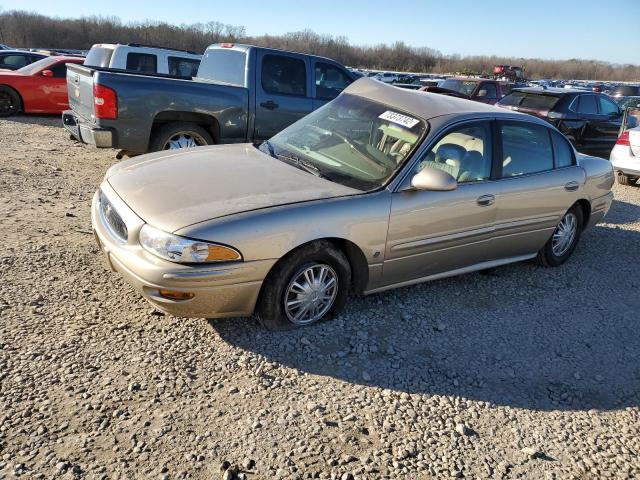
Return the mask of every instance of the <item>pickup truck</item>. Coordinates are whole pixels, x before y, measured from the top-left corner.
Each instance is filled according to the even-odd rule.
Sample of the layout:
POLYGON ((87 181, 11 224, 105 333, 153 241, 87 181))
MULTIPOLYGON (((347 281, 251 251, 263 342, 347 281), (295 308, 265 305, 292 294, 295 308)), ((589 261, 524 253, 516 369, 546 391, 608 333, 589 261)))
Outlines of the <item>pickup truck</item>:
POLYGON ((85 66, 69 66, 67 77, 70 109, 62 114, 64 127, 78 140, 102 148, 116 148, 123 151, 118 156, 212 144, 249 142, 267 139, 286 127, 334 98, 356 78, 347 69, 333 60, 309 55, 248 45, 222 43, 212 45, 205 51, 196 78, 137 73, 85 66))

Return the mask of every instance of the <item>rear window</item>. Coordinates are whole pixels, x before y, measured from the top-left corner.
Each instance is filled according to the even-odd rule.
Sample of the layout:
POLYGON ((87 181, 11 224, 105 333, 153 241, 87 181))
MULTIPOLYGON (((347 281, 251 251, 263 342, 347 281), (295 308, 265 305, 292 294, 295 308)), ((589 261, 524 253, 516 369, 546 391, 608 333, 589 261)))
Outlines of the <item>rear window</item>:
POLYGON ((512 92, 504 97, 503 99, 498 102, 499 105, 504 106, 519 106, 521 101, 525 96, 525 94, 521 92, 512 92))
POLYGON ((443 88, 461 93, 465 95, 470 96, 476 87, 477 82, 473 81, 453 80, 445 80, 441 86, 443 88))
POLYGON ((528 108, 538 110, 550 110, 556 105, 559 100, 559 97, 550 95, 527 94, 520 105, 520 106, 524 108, 528 108))
POLYGON ((174 57, 170 56, 168 59, 169 74, 174 75, 185 76, 192 77, 197 75, 198 69, 200 62, 199 60, 195 59, 180 57, 174 57))
POLYGON ((86 57, 83 65, 89 66, 106 68, 110 66, 111 58, 113 54, 113 49, 107 48, 96 47, 92 47, 86 57))
POLYGON ((206 51, 197 73, 198 78, 231 85, 244 87, 247 56, 246 52, 238 50, 219 48, 212 48, 206 51))

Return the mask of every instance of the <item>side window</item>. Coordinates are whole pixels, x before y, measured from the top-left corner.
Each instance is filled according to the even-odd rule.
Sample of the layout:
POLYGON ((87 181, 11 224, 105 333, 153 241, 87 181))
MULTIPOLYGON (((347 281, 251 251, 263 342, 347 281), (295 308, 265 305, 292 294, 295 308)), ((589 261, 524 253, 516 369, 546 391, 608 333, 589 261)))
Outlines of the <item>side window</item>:
POLYGON ((173 75, 184 76, 188 76, 192 77, 197 75, 197 73, 200 62, 199 60, 187 58, 176 57, 168 56, 168 62, 169 74, 173 75))
POLYGON ((573 151, 567 139, 557 132, 555 131, 551 131, 553 145, 553 149, 555 161, 555 168, 560 168, 570 166, 574 164, 574 156, 573 151))
POLYGON ((603 115, 610 115, 615 113, 619 113, 620 111, 617 105, 613 102, 603 96, 598 96, 598 98, 600 109, 600 113, 603 115))
POLYGON ((502 177, 505 178, 550 170, 553 168, 553 156, 549 130, 543 126, 525 122, 519 123, 500 123, 500 128, 502 147, 502 177))
POLYGON ((150 73, 157 73, 157 59, 155 55, 150 54, 134 53, 127 53, 126 69, 134 71, 150 73))
POLYGON ((28 61, 27 56, 23 55, 8 55, 0 58, 0 64, 17 69, 27 65, 28 61))
POLYGON ((440 139, 419 165, 418 170, 426 167, 440 169, 450 174, 460 183, 475 182, 489 179, 491 174, 491 131, 489 123, 476 123, 455 129, 440 139))
POLYGON ((263 57, 261 77, 262 88, 265 92, 278 94, 302 96, 306 96, 306 68, 304 60, 285 56, 268 54, 263 57))
POLYGON ((316 97, 320 99, 333 99, 352 82, 351 78, 346 75, 341 69, 333 65, 321 62, 316 62, 314 71, 316 88, 316 97))
POLYGON ((481 86, 478 92, 478 96, 484 98, 490 99, 494 99, 498 98, 498 96, 495 84, 491 83, 485 83, 481 85, 481 86))
POLYGON ((53 73, 53 77, 56 78, 66 78, 66 69, 67 71, 66 63, 59 63, 48 69, 50 69, 53 73))
POLYGON ((580 95, 578 102, 578 107, 577 112, 584 114, 598 114, 597 100, 595 95, 580 95))

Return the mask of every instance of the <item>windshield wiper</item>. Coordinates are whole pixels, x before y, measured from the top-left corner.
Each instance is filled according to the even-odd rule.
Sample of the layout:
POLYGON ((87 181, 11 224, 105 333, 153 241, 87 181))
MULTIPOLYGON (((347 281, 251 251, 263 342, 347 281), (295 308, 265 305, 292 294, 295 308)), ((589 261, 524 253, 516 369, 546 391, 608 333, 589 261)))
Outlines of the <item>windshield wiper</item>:
POLYGON ((276 154, 276 158, 286 161, 301 169, 318 177, 321 178, 327 179, 327 177, 321 173, 320 169, 311 163, 301 159, 293 155, 280 154, 276 154))
POLYGON ((263 145, 267 147, 268 152, 272 157, 277 158, 275 151, 272 144, 268 141, 270 140, 264 140, 260 145, 261 148, 263 145))

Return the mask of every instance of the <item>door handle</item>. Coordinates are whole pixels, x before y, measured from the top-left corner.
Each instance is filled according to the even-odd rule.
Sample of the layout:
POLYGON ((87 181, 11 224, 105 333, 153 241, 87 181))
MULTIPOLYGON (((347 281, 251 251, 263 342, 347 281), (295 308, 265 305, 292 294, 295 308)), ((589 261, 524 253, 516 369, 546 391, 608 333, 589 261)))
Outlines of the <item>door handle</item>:
POLYGON ((564 187, 566 191, 576 191, 579 187, 579 183, 575 181, 571 181, 573 182, 566 183, 564 187))
POLYGON ((270 100, 269 101, 260 103, 260 106, 269 110, 273 110, 277 108, 278 108, 278 104, 270 100))
POLYGON ((481 206, 488 206, 492 205, 495 201, 495 196, 491 194, 486 194, 488 195, 483 195, 478 198, 477 200, 477 204, 481 206))

